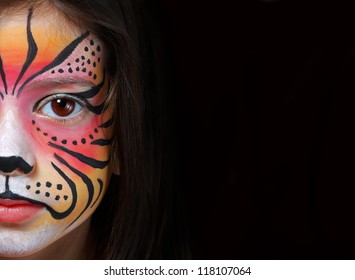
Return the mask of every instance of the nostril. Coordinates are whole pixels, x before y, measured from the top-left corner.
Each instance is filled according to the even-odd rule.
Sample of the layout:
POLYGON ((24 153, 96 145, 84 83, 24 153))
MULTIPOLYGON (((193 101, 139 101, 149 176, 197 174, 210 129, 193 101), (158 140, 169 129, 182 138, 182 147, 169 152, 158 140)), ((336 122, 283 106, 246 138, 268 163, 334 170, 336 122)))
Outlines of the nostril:
POLYGON ((26 174, 30 173, 32 171, 33 167, 25 161, 22 157, 16 156, 11 156, 9 157, 0 157, 0 172, 6 173, 10 173, 14 171, 19 169, 22 172, 26 174))

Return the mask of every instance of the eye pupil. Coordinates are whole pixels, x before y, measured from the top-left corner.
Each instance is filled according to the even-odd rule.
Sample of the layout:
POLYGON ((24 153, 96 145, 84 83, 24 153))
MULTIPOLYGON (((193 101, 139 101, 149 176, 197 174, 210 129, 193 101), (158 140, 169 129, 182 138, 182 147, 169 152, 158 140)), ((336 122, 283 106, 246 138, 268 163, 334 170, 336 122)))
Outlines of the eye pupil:
POLYGON ((53 112, 59 116, 64 117, 69 115, 73 112, 75 107, 75 103, 73 100, 62 98, 59 98, 52 100, 51 105, 53 112))

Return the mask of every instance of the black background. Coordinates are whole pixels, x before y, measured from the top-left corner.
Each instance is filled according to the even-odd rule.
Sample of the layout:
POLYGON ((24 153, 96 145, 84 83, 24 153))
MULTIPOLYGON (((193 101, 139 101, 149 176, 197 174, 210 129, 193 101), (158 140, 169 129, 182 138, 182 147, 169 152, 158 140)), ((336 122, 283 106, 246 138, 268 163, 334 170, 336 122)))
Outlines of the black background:
POLYGON ((172 107, 176 145, 178 182, 183 195, 183 201, 195 259, 350 259, 355 257, 354 148, 353 122, 354 118, 354 82, 355 26, 351 8, 343 6, 339 3, 288 1, 215 1, 164 0, 154 2, 167 50, 166 64, 170 66, 172 107))

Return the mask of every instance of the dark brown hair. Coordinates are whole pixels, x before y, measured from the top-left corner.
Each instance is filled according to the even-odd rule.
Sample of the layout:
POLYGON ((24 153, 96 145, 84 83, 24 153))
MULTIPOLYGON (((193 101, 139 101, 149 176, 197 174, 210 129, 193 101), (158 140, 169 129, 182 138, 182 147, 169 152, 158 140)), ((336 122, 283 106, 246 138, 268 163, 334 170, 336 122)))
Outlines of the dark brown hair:
POLYGON ((94 236, 95 252, 92 258, 101 259, 140 259, 181 258, 184 247, 180 237, 178 224, 172 218, 175 209, 172 188, 168 141, 168 137, 164 96, 156 65, 157 49, 153 39, 154 22, 147 11, 147 6, 142 1, 132 0, 69 0, 15 1, 1 1, 0 6, 1 11, 19 4, 32 5, 53 5, 70 21, 82 29, 92 32, 104 43, 108 51, 108 70, 110 77, 112 100, 115 104, 115 142, 112 153, 120 160, 120 176, 113 176, 104 199, 93 216, 91 227, 94 236))

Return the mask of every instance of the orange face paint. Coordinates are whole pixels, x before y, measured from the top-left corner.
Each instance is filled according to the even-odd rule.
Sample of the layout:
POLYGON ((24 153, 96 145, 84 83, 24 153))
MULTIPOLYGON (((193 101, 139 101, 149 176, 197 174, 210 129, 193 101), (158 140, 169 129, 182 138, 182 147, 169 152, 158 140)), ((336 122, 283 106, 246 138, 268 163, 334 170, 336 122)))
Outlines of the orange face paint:
POLYGON ((110 155, 112 140, 112 109, 107 100, 109 89, 108 78, 105 74, 105 50, 100 40, 87 31, 81 32, 75 29, 63 28, 59 21, 37 15, 35 10, 7 15, 3 17, 0 29, 0 210, 0 256, 18 256, 30 254, 47 246, 77 227, 89 217, 98 205, 107 187, 111 172, 110 155), (16 207, 21 214, 15 217, 11 214, 16 207), (14 242, 3 242, 12 236, 14 242))

